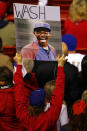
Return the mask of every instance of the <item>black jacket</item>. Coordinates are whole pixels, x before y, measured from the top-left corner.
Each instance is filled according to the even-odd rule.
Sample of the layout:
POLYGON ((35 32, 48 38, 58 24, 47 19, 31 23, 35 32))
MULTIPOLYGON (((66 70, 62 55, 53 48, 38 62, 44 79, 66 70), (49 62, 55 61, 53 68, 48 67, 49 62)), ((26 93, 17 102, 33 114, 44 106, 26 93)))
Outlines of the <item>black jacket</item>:
MULTIPOLYGON (((73 65, 67 62, 64 65, 65 81, 65 94, 64 98, 67 103, 68 106, 71 106, 75 100, 76 101, 78 98, 79 91, 78 84, 78 71, 77 67, 76 67, 73 65)), ((34 67, 32 71, 36 73, 37 80, 39 85, 39 87, 44 87, 44 84, 49 81, 51 80, 55 80, 56 79, 56 75, 57 71, 58 62, 54 61, 36 61, 35 59, 34 63, 34 67)))

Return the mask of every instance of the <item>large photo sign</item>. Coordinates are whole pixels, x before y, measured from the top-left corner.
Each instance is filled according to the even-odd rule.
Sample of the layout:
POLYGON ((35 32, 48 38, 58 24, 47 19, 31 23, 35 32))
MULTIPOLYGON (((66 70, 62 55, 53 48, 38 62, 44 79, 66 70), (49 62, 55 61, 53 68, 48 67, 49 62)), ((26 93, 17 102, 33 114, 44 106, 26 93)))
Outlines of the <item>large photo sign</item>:
POLYGON ((36 60, 45 61, 54 61, 56 60, 56 56, 61 53, 61 30, 60 13, 60 7, 46 6, 31 5, 25 4, 21 4, 15 3, 13 4, 14 8, 15 25, 16 41, 16 47, 18 52, 21 51, 22 55, 23 58, 36 60))

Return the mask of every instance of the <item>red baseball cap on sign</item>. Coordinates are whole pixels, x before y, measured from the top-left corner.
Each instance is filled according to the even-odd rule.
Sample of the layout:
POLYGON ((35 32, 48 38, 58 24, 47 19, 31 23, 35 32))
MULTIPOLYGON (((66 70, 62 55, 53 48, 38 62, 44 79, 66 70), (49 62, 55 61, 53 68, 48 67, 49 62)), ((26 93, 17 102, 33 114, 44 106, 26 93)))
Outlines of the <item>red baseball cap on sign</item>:
POLYGON ((7 6, 6 2, 2 1, 0 1, 0 18, 1 18, 5 17, 5 13, 6 13, 7 6))

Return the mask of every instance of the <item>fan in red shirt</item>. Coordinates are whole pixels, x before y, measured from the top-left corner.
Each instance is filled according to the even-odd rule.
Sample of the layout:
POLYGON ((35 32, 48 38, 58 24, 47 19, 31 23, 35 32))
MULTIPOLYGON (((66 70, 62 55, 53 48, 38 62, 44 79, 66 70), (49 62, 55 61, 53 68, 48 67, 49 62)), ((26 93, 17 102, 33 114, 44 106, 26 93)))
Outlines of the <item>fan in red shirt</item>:
POLYGON ((29 102, 30 104, 29 108, 27 108, 27 104, 26 99, 24 92, 24 82, 22 77, 21 66, 21 55, 19 54, 17 54, 15 58, 15 62, 16 61, 18 65, 17 66, 17 71, 14 76, 15 87, 15 91, 16 109, 16 114, 18 118, 19 118, 21 122, 23 122, 25 126, 28 131, 38 131, 36 130, 43 131, 50 131, 57 130, 56 126, 56 122, 58 119, 60 112, 62 104, 62 103, 64 96, 64 80, 65 76, 63 72, 63 67, 65 60, 64 56, 56 58, 58 59, 58 70, 57 77, 55 85, 56 87, 53 92, 52 94, 51 101, 51 105, 50 109, 46 112, 44 112, 45 98, 46 93, 43 88, 39 88, 31 93, 29 98, 29 102))
POLYGON ((77 40, 77 45, 76 49, 87 49, 87 1, 85 0, 73 0, 71 5, 70 7, 69 14, 69 18, 67 18, 65 22, 64 27, 65 34, 71 34, 75 36, 77 40))
POLYGON ((16 117, 15 103, 14 96, 14 88, 15 86, 13 84, 13 75, 12 71, 7 68, 8 67, 2 66, 4 67, 0 67, 0 131, 24 131, 24 127, 23 129, 22 126, 16 117))
MULTIPOLYGON (((16 117, 15 101, 14 97, 14 93, 15 85, 13 83, 13 72, 6 67, 5 66, 1 66, 3 67, 0 67, 0 131, 26 131, 26 130, 21 122, 19 122, 19 121, 16 117)), ((38 87, 36 80, 35 74, 32 73, 28 76, 27 74, 27 79, 25 76, 24 81, 24 92, 26 96, 27 106, 29 103, 29 94, 38 87)), ((16 79, 18 79, 17 77, 16 79)), ((20 86, 20 83, 19 84, 20 86)))

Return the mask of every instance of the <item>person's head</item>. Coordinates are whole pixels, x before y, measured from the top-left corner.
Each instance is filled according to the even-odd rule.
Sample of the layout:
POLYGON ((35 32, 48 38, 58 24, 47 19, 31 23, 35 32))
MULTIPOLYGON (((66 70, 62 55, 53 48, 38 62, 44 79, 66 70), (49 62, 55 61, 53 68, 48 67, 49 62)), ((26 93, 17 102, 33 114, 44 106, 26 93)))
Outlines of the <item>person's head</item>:
POLYGON ((63 53, 65 57, 66 56, 68 55, 68 47, 66 43, 64 42, 62 42, 62 55, 63 53))
POLYGON ((0 52, 2 52, 2 39, 0 37, 0 52))
POLYGON ((31 93, 30 97, 29 98, 30 107, 29 108, 29 114, 34 116, 38 116, 42 111, 43 113, 46 103, 46 102, 51 100, 51 96, 53 91, 55 87, 55 80, 51 80, 53 81, 46 82, 45 87, 44 85, 44 90, 43 88, 39 88, 31 93))
POLYGON ((82 75, 85 77, 87 77, 87 55, 85 55, 82 60, 81 65, 82 75))
POLYGON ((78 100, 80 101, 77 101, 73 104, 72 109, 72 113, 70 117, 70 121, 71 131, 86 131, 87 129, 87 108, 85 102, 82 100, 78 100))
POLYGON ((87 20, 87 0, 73 0, 71 5, 70 8, 69 15, 71 16, 69 16, 71 21, 74 22, 82 21, 83 20, 87 20))
POLYGON ((43 88, 39 88, 37 89, 30 94, 29 99, 30 106, 29 107, 29 115, 33 116, 37 116, 42 112, 44 111, 45 103, 45 99, 46 93, 44 89, 43 88))
POLYGON ((68 48, 68 50, 69 52, 74 51, 76 50, 76 46, 77 42, 76 37, 71 34, 64 34, 62 37, 62 42, 66 43, 66 44, 68 48))
POLYGON ((82 94, 82 100, 85 101, 85 102, 87 106, 87 90, 85 90, 82 94))
POLYGON ((51 35, 51 29, 49 24, 47 23, 36 23, 34 27, 34 34, 37 39, 37 40, 39 44, 39 45, 44 47, 48 46, 48 41, 51 35))
POLYGON ((44 89, 46 92, 46 100, 47 98, 50 102, 51 99, 51 96, 53 91, 55 88, 55 80, 52 80, 48 82, 47 81, 44 87, 44 89))
POLYGON ((23 65, 25 68, 27 72, 32 72, 32 70, 34 66, 34 61, 33 60, 23 59, 23 65))
POLYGON ((0 85, 12 85, 13 78, 13 74, 12 71, 7 68, 8 67, 2 66, 4 67, 0 67, 0 85))

